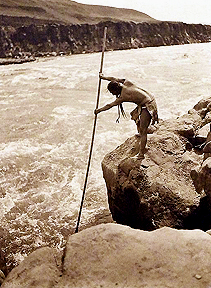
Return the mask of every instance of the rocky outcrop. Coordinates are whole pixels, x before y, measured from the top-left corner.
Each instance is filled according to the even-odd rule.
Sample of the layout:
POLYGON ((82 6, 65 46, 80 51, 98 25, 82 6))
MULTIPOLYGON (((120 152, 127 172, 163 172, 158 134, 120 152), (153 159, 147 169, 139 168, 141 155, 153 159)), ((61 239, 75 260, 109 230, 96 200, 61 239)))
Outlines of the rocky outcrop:
POLYGON ((166 22, 151 23, 117 22, 108 21, 96 24, 66 25, 49 23, 40 25, 34 24, 19 27, 5 26, 0 26, 0 58, 5 57, 23 57, 68 54, 97 52, 101 51, 103 31, 104 27, 108 26, 108 34, 106 46, 106 50, 112 50, 127 49, 154 46, 171 45, 206 42, 211 41, 211 26, 207 25, 166 22))
MULTIPOLYGON (((165 226, 177 228, 200 228, 206 230, 211 229, 211 213, 207 204, 207 199, 203 189, 196 190, 191 175, 191 171, 196 169, 203 162, 203 155, 198 148, 206 139, 198 135, 200 129, 211 121, 211 98, 207 98, 202 100, 192 109, 186 114, 176 119, 160 122, 153 134, 148 135, 148 149, 143 162, 134 157, 138 151, 139 140, 137 135, 131 138, 104 157, 102 164, 103 173, 106 183, 110 210, 114 220, 118 223, 128 225, 132 227, 147 230, 157 229, 165 226)), ((206 187, 210 187, 210 173, 206 181, 208 181, 206 187)))
POLYGON ((40 288, 47 288, 47 287, 51 288, 55 286, 59 281, 61 274, 61 268, 62 254, 57 250, 53 248, 44 247, 44 248, 39 249, 32 253, 18 266, 11 271, 8 275, 6 279, 1 287, 15 288, 19 287, 24 288, 33 288, 31 287, 40 288))
POLYGON ((4 288, 27 288, 32 287, 47 288, 98 287, 104 287, 108 288, 119 287, 121 288, 126 287, 130 288, 141 287, 149 288, 154 287, 169 287, 202 288, 211 286, 210 261, 211 263, 211 237, 209 234, 199 230, 178 230, 165 227, 152 232, 137 230, 124 226, 116 224, 101 224, 101 225, 90 228, 69 237, 63 257, 63 262, 61 267, 61 256, 52 249, 48 248, 41 248, 34 252, 29 256, 17 267, 11 271, 1 287, 4 288))

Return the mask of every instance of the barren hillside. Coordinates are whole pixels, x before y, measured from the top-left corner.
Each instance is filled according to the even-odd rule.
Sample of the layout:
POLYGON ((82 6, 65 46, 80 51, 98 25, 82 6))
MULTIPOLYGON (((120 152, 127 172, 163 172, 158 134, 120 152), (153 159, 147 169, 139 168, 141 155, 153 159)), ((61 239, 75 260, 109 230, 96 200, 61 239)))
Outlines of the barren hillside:
POLYGON ((29 0, 31 1, 23 0, 0 0, 0 8, 1 22, 3 25, 8 24, 16 24, 20 23, 24 25, 25 24, 37 23, 54 22, 66 24, 83 24, 87 23, 91 24, 95 24, 101 21, 122 21, 145 22, 158 22, 146 14, 130 9, 118 8, 94 5, 81 4, 74 1, 68 0, 29 0))

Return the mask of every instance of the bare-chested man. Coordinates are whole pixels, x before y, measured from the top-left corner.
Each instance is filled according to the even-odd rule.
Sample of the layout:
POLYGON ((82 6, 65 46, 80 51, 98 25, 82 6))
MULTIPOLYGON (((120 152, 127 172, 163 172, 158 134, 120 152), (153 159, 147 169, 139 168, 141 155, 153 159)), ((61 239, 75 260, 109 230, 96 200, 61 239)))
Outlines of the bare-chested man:
POLYGON ((158 124, 158 120, 157 105, 154 97, 152 94, 137 86, 128 80, 124 79, 120 79, 112 77, 106 77, 102 74, 99 74, 101 79, 110 81, 107 87, 110 92, 117 97, 116 100, 106 105, 101 108, 95 110, 95 114, 105 111, 115 106, 119 105, 121 106, 123 102, 131 102, 137 104, 137 106, 131 113, 131 119, 136 122, 137 128, 140 138, 140 149, 138 157, 140 159, 144 159, 145 148, 147 141, 147 130, 150 124, 151 120, 153 125, 157 122, 158 124))

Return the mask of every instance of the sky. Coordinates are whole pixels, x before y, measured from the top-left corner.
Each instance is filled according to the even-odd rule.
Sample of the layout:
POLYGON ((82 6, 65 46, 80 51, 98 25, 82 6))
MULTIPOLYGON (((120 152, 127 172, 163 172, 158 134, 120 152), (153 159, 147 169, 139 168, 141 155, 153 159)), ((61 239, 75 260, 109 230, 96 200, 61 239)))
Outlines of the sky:
POLYGON ((127 8, 134 9, 147 14, 152 17, 158 20, 165 21, 181 21, 185 23, 207 24, 211 25, 211 0, 74 0, 79 3, 98 5, 109 6, 121 8, 127 8))

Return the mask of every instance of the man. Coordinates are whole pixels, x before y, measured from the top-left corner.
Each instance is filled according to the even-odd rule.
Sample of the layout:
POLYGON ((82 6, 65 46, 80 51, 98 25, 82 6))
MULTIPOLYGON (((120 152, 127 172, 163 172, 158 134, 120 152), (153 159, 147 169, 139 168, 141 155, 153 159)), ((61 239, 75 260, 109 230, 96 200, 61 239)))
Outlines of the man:
POLYGON ((136 122, 137 128, 140 138, 140 149, 138 157, 140 159, 144 159, 145 148, 147 141, 147 130, 150 124, 151 120, 153 125, 157 122, 158 124, 158 120, 157 105, 154 96, 148 92, 141 88, 137 86, 128 80, 124 79, 120 79, 112 77, 106 77, 100 73, 99 75, 101 79, 110 81, 107 87, 112 94, 116 96, 116 100, 106 105, 101 108, 95 110, 96 115, 101 112, 109 109, 115 106, 119 105, 123 114, 124 114, 122 103, 125 102, 131 102, 137 104, 137 106, 131 113, 131 119, 136 122))

